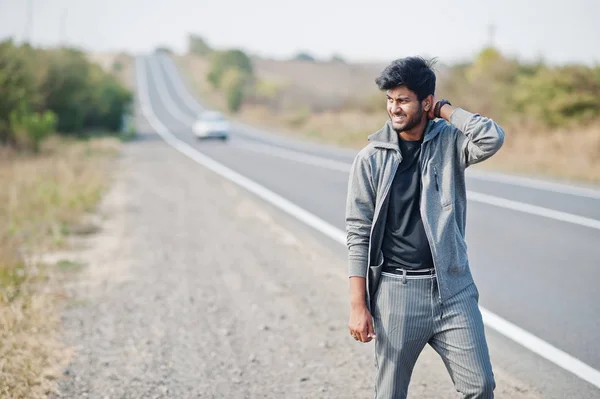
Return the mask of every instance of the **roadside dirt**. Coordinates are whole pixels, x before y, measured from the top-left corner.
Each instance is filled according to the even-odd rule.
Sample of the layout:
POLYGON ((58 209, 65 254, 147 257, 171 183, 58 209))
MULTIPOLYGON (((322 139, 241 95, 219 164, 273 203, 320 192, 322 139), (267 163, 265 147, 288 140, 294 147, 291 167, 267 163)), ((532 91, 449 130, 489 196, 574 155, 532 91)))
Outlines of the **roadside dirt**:
MULTIPOLYGON (((357 344, 347 333, 347 279, 344 259, 316 234, 305 228, 294 229, 295 222, 236 186, 194 163, 166 145, 156 135, 148 134, 126 145, 119 163, 120 176, 100 208, 100 216, 104 221, 101 233, 91 238, 81 256, 87 266, 69 289, 73 298, 63 317, 69 343, 76 350, 73 361, 66 370, 57 397, 76 398, 368 398, 373 396, 374 361, 371 344, 357 344)), ((458 398, 441 361, 433 351, 426 349, 418 362, 410 392, 412 398, 458 398)), ((533 398, 537 396, 523 383, 495 370, 498 383, 497 398, 533 398)))

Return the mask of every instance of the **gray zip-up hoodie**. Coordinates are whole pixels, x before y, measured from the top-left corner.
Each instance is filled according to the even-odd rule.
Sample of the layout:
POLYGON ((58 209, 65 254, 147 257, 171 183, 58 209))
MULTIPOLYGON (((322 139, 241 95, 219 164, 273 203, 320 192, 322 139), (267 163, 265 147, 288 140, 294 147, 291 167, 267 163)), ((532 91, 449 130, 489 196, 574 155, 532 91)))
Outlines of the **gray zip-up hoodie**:
MULTIPOLYGON (((468 166, 482 161, 490 157, 500 149, 504 141, 504 130, 490 119, 458 108, 451 114, 450 123, 440 119, 429 121, 425 130, 421 153, 421 215, 432 252, 442 302, 451 297, 473 282, 469 266, 465 236, 466 209, 467 203, 464 171, 468 166)), ((402 160, 397 133, 389 120, 382 129, 369 136, 370 143, 358 153, 352 165, 349 179, 346 209, 346 223, 349 269, 349 276, 367 277, 367 305, 371 310, 371 299, 377 288, 383 263, 381 247, 385 229, 389 189, 399 164, 402 160)))

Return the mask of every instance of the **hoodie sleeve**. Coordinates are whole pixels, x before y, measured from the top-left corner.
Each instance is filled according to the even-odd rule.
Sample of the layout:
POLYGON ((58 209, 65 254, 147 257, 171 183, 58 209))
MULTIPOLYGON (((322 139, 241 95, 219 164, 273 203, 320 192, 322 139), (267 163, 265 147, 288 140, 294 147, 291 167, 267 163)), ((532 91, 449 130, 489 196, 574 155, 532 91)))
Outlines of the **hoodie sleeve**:
POLYGON ((505 134, 503 129, 491 119, 482 116, 478 114, 474 114, 458 107, 452 114, 450 118, 450 123, 460 131, 457 141, 457 146, 460 153, 462 165, 465 168, 473 164, 484 161, 494 155, 503 146, 505 134))
POLYGON ((348 255, 348 268, 350 277, 355 276, 366 277, 368 266, 368 257, 370 234, 374 213, 376 196, 376 192, 372 183, 372 177, 370 164, 368 158, 360 152, 355 159, 351 168, 348 186, 346 209, 346 224, 348 255))

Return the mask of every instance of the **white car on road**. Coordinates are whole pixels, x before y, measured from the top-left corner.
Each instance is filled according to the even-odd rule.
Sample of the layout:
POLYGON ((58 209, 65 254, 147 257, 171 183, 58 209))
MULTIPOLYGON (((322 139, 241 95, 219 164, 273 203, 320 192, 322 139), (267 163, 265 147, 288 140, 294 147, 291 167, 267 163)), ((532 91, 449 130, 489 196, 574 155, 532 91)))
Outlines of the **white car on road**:
POLYGON ((218 138, 225 140, 228 138, 230 129, 230 122, 226 120, 220 112, 212 111, 207 111, 202 113, 201 113, 192 128, 193 132, 197 138, 218 138))

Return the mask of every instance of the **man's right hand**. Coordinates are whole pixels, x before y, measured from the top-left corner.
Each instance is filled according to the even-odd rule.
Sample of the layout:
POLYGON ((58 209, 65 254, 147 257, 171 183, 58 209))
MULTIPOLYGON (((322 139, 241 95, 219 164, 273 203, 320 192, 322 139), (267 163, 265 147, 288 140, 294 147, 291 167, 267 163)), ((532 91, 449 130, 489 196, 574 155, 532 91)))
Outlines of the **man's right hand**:
POLYGON ((365 304, 352 304, 350 310, 349 330, 351 335, 358 341, 365 343, 369 342, 376 337, 375 336, 373 325, 373 318, 365 304))

